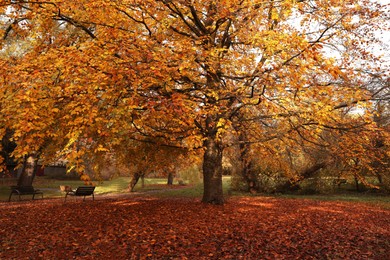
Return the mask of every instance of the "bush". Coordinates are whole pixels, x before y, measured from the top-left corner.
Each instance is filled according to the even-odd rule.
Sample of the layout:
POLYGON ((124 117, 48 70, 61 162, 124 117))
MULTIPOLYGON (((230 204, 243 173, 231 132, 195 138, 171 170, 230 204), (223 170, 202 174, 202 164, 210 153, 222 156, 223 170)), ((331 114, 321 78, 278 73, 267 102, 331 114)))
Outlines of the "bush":
POLYGON ((317 176, 319 177, 308 178, 302 181, 300 185, 302 194, 327 194, 334 193, 340 190, 340 186, 344 184, 345 184, 345 179, 340 179, 336 177, 325 177, 317 176))
MULTIPOLYGON (((260 171, 256 176, 256 183, 255 187, 257 192, 270 193, 283 192, 287 182, 288 182, 288 179, 284 177, 281 173, 275 172, 264 171, 260 171)), ((248 191, 248 185, 245 180, 243 176, 238 174, 233 174, 231 181, 231 186, 232 190, 241 191, 248 191)))
POLYGON ((192 166, 188 168, 183 170, 182 170, 177 178, 185 181, 189 183, 190 184, 197 184, 201 182, 201 174, 200 170, 198 166, 192 166))
POLYGON ((245 181, 241 175, 235 174, 231 176, 231 189, 237 191, 246 191, 247 189, 247 183, 246 185, 245 181))
POLYGON ((383 174, 382 177, 382 182, 380 186, 381 189, 386 192, 390 193, 390 175, 388 172, 387 174, 383 174))
POLYGON ((276 172, 263 171, 258 174, 257 178, 258 184, 258 191, 268 193, 283 192, 286 185, 288 181, 281 173, 277 172, 276 172))

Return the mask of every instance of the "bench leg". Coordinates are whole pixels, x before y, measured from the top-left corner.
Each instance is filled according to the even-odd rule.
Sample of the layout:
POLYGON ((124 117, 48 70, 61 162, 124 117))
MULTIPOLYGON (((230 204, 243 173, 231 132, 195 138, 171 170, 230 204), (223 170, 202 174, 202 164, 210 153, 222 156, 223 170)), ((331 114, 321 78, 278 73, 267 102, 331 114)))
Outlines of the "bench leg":
POLYGON ((11 198, 13 194, 11 191, 8 202, 10 202, 11 198))
MULTIPOLYGON (((87 196, 89 195, 86 195, 83 197, 83 201, 85 201, 86 197, 87 196)), ((91 194, 93 199, 94 202, 94 194, 91 194)))

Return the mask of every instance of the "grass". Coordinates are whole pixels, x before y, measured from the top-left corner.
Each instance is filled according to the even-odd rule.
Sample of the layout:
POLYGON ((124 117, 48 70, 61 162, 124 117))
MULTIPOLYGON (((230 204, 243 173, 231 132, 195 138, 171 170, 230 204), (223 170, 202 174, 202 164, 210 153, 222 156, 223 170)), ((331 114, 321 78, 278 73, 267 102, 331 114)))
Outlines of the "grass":
MULTIPOLYGON (((33 186, 38 189, 43 190, 45 198, 50 198, 63 197, 64 193, 59 190, 60 185, 66 185, 75 188, 79 186, 83 186, 85 182, 78 180, 60 179, 53 179, 45 177, 37 176, 34 180, 33 186)), ((95 195, 109 194, 120 194, 127 193, 128 185, 131 179, 130 177, 119 177, 109 181, 100 181, 93 182, 96 186, 95 195)), ((166 185, 167 181, 165 178, 145 178, 144 182, 145 186, 143 187, 140 179, 134 190, 138 192, 146 192, 167 190, 167 196, 170 196, 169 193, 171 189, 166 185)), ((17 184, 15 179, 2 180, 0 184, 0 201, 8 200, 8 197, 10 193, 10 186, 17 184)), ((195 187, 187 185, 182 188, 188 188, 188 192, 182 192, 184 197, 186 193, 190 196, 202 195, 201 194, 203 190, 198 190, 200 186, 195 187)), ((176 195, 180 196, 181 192, 176 195)), ((179 185, 173 185, 176 187, 179 185)))
MULTIPOLYGON (((59 180, 38 176, 34 180, 33 187, 42 190, 45 198, 50 198, 63 197, 64 193, 59 190, 60 185, 66 185, 75 188, 79 186, 84 186, 84 182, 79 180, 71 180, 63 179, 59 180)), ((121 177, 113 180, 112 181, 96 182, 97 186, 95 192, 97 194, 112 194, 123 193, 126 189, 130 180, 130 177, 121 177)), ((0 186, 0 200, 7 200, 10 193, 10 189, 9 186, 16 184, 16 180, 8 180, 3 182, 0 186)))
MULTIPOLYGON (((141 180, 136 184, 134 191, 142 193, 153 193, 153 196, 160 197, 174 197, 197 198, 201 198, 203 193, 203 183, 193 184, 189 184, 182 186, 176 184, 170 187, 166 185, 167 180, 164 178, 145 178, 144 182, 145 186, 143 188, 141 180)), ((273 196, 294 199, 307 199, 327 201, 338 201, 361 202, 379 206, 383 208, 390 209, 390 196, 375 194, 350 192, 352 193, 344 193, 324 195, 301 195, 289 194, 271 195, 273 196)), ((34 181, 34 187, 43 190, 45 198, 56 198, 63 197, 64 193, 59 190, 59 185, 67 185, 73 188, 84 185, 83 181, 64 179, 58 180, 45 177, 37 176, 34 181)), ((95 182, 96 186, 95 195, 121 194, 126 193, 130 181, 130 177, 119 177, 109 181, 95 182)), ((270 196, 269 194, 262 194, 252 195, 242 192, 231 192, 231 178, 228 176, 223 176, 223 189, 225 195, 240 196, 270 196)), ((15 185, 16 179, 7 179, 0 182, 0 201, 7 201, 10 191, 9 185, 15 185)), ((25 199, 30 199, 27 195, 25 199)))
POLYGON ((278 195, 277 197, 296 199, 308 199, 324 201, 337 201, 356 202, 369 204, 378 206, 384 208, 390 209, 390 196, 388 195, 373 194, 363 193, 355 193, 326 194, 327 195, 298 195, 288 194, 278 195))
MULTIPOLYGON (((197 183, 199 184, 189 185, 186 186, 182 189, 168 189, 163 191, 165 192, 160 192, 155 196, 162 197, 179 197, 194 198, 198 198, 202 197, 203 193, 203 183, 197 183)), ((224 175, 223 180, 223 190, 224 194, 229 194, 230 192, 230 177, 224 175)))

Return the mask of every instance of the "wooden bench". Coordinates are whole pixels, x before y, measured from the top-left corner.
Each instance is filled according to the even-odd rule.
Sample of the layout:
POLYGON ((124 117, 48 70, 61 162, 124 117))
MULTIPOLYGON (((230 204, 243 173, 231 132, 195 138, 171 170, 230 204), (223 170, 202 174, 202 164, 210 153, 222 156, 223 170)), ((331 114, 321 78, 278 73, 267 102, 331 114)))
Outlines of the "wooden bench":
POLYGON ((94 202, 94 191, 95 187, 93 186, 83 186, 79 187, 75 190, 67 191, 65 196, 65 200, 64 200, 65 202, 68 195, 73 196, 84 196, 83 201, 85 201, 85 197, 88 196, 92 196, 94 202))
POLYGON ((15 194, 19 196, 19 200, 21 200, 21 196, 24 195, 33 195, 32 199, 34 200, 36 194, 41 194, 43 200, 43 192, 37 189, 34 189, 33 186, 11 186, 11 191, 8 202, 9 201, 10 201, 13 194, 15 194))

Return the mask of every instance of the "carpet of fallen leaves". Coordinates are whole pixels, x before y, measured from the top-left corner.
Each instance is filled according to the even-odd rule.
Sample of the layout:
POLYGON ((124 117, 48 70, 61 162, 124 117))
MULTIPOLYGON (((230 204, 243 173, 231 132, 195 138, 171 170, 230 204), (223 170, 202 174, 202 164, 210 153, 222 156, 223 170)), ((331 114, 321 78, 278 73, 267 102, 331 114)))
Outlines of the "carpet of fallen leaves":
POLYGON ((342 202, 329 202, 309 200, 262 197, 254 197, 230 198, 225 206, 205 205, 198 200, 178 198, 131 197, 126 198, 87 200, 70 200, 65 203, 58 199, 0 203, 0 259, 236 259, 387 259, 390 248, 390 210, 360 203, 342 202))

